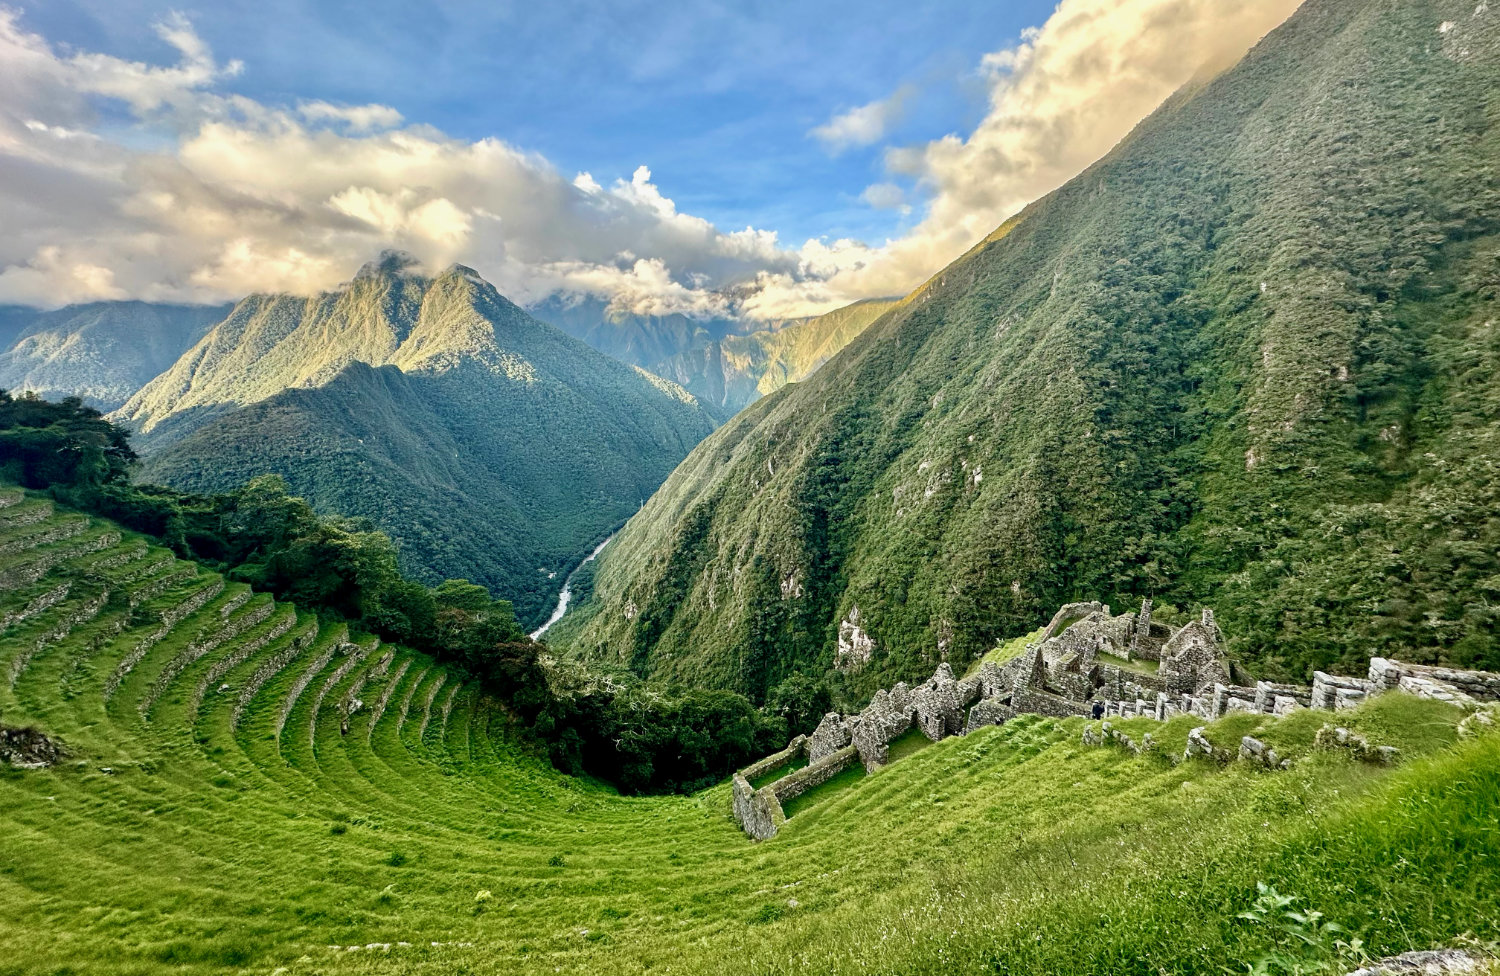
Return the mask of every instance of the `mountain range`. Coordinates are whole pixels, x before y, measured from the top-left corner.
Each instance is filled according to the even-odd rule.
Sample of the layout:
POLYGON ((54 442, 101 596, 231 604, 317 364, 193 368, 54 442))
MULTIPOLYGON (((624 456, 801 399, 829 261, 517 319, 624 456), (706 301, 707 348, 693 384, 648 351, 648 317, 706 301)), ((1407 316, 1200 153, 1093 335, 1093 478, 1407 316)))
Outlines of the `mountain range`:
POLYGON ((51 311, 0 306, 0 387, 54 399, 75 394, 130 427, 145 461, 141 477, 196 491, 227 491, 262 473, 277 473, 322 510, 367 517, 397 540, 408 572, 430 582, 450 577, 474 579, 513 601, 528 625, 544 617, 569 567, 636 509, 694 444, 742 405, 809 374, 890 305, 869 301, 816 318, 775 322, 751 332, 740 322, 610 315, 601 301, 546 305, 589 342, 656 371, 631 368, 525 313, 461 265, 430 278, 403 254, 388 251, 340 289, 312 297, 259 293, 228 307, 106 301, 51 311), (671 379, 678 378, 706 395, 698 398, 671 379))
POLYGON ((48 312, 21 306, 0 306, 0 388, 16 391, 29 390, 45 398, 77 395, 91 406, 112 411, 171 364, 229 311, 229 305, 179 305, 131 301, 112 301, 70 306, 48 312))
POLYGON ((895 303, 893 299, 864 300, 819 316, 778 320, 694 319, 682 314, 658 316, 624 312, 599 299, 555 295, 529 309, 534 314, 608 354, 676 382, 694 395, 721 423, 764 394, 807 377, 895 303))
POLYGON ((1500 209, 1500 10, 1468 0, 1310 0, 1233 68, 1178 92, 1103 159, 1002 226, 868 328, 810 378, 758 400, 701 444, 599 558, 591 594, 549 637, 586 657, 616 661, 654 678, 741 690, 757 698, 798 671, 835 682, 855 697, 950 660, 957 669, 1005 638, 1033 630, 1062 602, 1091 598, 1129 606, 1151 596, 1166 617, 1190 606, 1215 606, 1236 654, 1261 677, 1305 677, 1315 668, 1357 667, 1372 655, 1500 668, 1500 209))
POLYGON ((136 431, 147 480, 201 493, 228 490, 260 474, 277 473, 320 510, 367 518, 395 539, 406 569, 419 579, 468 578, 513 601, 523 622, 545 617, 569 567, 633 513, 687 451, 712 429, 712 421, 691 396, 675 385, 608 357, 524 313, 471 270, 458 265, 429 278, 399 255, 388 253, 339 290, 315 296, 257 295, 246 298, 171 367, 140 390, 113 417, 136 431))

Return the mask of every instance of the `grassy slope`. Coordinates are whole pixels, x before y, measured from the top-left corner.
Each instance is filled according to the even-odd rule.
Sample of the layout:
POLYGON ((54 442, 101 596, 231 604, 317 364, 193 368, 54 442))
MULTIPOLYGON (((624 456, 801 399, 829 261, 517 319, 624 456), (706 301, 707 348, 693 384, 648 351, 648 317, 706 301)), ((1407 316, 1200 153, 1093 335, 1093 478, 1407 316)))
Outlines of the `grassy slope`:
POLYGON ((1500 190, 1493 164, 1500 147, 1500 13, 1458 0, 1312 0, 1228 74, 1170 100, 1104 160, 1012 221, 873 325, 809 379, 758 402, 702 443, 600 558, 592 602, 570 626, 572 647, 672 680, 723 685, 758 696, 792 671, 830 668, 840 622, 856 605, 880 650, 852 693, 930 674, 941 646, 960 668, 999 641, 1030 630, 1071 598, 1131 606, 1146 594, 1178 606, 1214 605, 1239 655, 1263 677, 1306 677, 1312 668, 1359 667, 1372 652, 1500 666, 1500 619, 1491 608, 1500 571, 1500 505, 1497 313, 1500 308, 1500 190))
MULTIPOLYGON (((0 634, 0 716, 10 725, 33 721, 66 740, 73 757, 51 771, 0 770, 0 973, 284 972, 288 973, 613 972, 1210 972, 1257 956, 1268 938, 1232 916, 1253 898, 1255 881, 1269 881, 1364 935, 1377 953, 1473 935, 1493 940, 1500 911, 1500 739, 1453 747, 1454 710, 1402 697, 1374 701, 1347 721, 1407 751, 1409 763, 1392 774, 1324 754, 1283 775, 1195 762, 1179 766, 1078 744, 1081 723, 1027 719, 923 748, 871 778, 852 777, 809 796, 776 840, 752 845, 729 818, 727 786, 684 797, 622 798, 594 784, 563 777, 516 745, 496 707, 425 660, 366 642, 353 657, 338 652, 340 634, 306 619, 251 655, 242 652, 290 609, 284 608, 161 684, 159 678, 193 644, 261 604, 228 587, 141 658, 105 705, 104 683, 162 611, 214 582, 127 535, 102 551, 60 563, 46 579, 0 596, 4 613, 65 580, 76 587, 69 600, 0 634), (100 587, 117 595, 38 654, 27 650, 100 587), (254 672, 274 656, 285 665, 261 685, 237 729, 230 727, 234 703, 254 672), (341 737, 334 704, 353 691, 366 703, 341 737), (413 944, 373 950, 330 949, 369 942, 413 944), (147 721, 138 706, 158 689, 147 721)), ((1221 744, 1254 730, 1288 753, 1305 751, 1322 715, 1281 721, 1238 715, 1209 730, 1221 744)), ((1169 751, 1180 751, 1191 721, 1155 728, 1169 751)), ((45 547, 0 555, 0 572, 59 550, 45 547)), ((35 530, 0 524, 0 545, 35 530)))

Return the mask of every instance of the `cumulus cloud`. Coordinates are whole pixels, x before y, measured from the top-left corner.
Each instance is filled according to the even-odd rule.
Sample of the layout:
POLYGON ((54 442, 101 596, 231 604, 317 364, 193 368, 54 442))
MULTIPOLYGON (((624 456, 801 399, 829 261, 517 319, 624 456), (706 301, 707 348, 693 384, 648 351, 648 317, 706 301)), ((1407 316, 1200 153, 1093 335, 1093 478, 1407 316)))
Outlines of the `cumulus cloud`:
POLYGON ((910 211, 905 189, 897 184, 888 182, 883 182, 870 185, 861 193, 861 199, 874 209, 898 210, 904 213, 910 211))
MULTIPOLYGON (((384 247, 402 247, 432 267, 462 260, 520 302, 563 291, 602 297, 619 309, 655 314, 782 316, 812 314, 867 296, 903 294, 1028 203, 1091 163, 1196 71, 1229 63, 1295 8, 1297 0, 1064 0, 1048 22, 979 66, 989 87, 989 112, 972 133, 886 152, 888 178, 865 190, 866 204, 886 209, 921 208, 911 232, 884 243, 815 240, 790 248, 767 229, 724 230, 675 206, 643 165, 626 178, 603 181, 586 172, 567 178, 545 159, 497 139, 463 140, 405 120, 390 106, 303 102, 286 108, 263 104, 222 90, 242 69, 237 61, 221 62, 182 17, 171 17, 157 28, 176 63, 158 66, 90 53, 61 53, 0 8, 0 238, 0 300, 50 305, 102 298, 223 300, 266 289, 307 293, 334 286, 384 247), (136 126, 122 138, 118 123, 101 124, 101 103, 128 109, 136 126)), ((843 114, 818 129, 830 149, 883 139, 907 95, 902 92, 843 114)))
POLYGON ((297 111, 302 118, 314 123, 322 122, 341 123, 356 131, 367 131, 397 127, 404 121, 401 113, 392 107, 378 104, 370 104, 354 106, 340 106, 324 101, 299 102, 297 111))
POLYGON ((751 280, 769 268, 794 274, 799 259, 766 230, 723 232, 701 218, 680 212, 652 181, 648 167, 604 187, 586 173, 569 180, 544 159, 495 139, 459 141, 427 126, 408 126, 391 106, 304 102, 285 110, 217 91, 217 85, 241 70, 237 63, 221 64, 185 21, 171 17, 158 31, 179 57, 174 65, 156 66, 85 53, 67 56, 21 28, 13 11, 0 12, 0 215, 0 300, 54 305, 106 297, 219 300, 261 290, 315 291, 334 286, 385 246, 410 250, 430 266, 469 262, 520 301, 563 289, 599 294, 635 311, 717 314, 725 301, 714 289, 751 280), (98 133, 100 98, 128 107, 137 122, 128 145, 98 133))
MULTIPOLYGON (((1063 0, 1044 26, 1026 31, 1018 45, 986 55, 980 67, 989 90, 988 114, 969 136, 950 135, 927 144, 888 150, 886 169, 927 197, 922 219, 906 236, 872 249, 842 241, 833 248, 846 262, 814 284, 783 275, 766 275, 760 301, 770 308, 796 305, 798 294, 828 302, 905 293, 955 258, 1028 203, 1053 190, 1097 160, 1179 87, 1196 77, 1228 67, 1297 8, 1302 0, 1063 0)), ((888 206, 897 198, 886 182, 868 188, 864 200, 874 207, 888 206)))
POLYGON ((911 94, 911 88, 903 87, 888 97, 853 108, 834 116, 827 122, 812 129, 809 134, 820 141, 832 152, 836 154, 849 148, 871 145, 883 139, 894 125, 900 122, 911 94))

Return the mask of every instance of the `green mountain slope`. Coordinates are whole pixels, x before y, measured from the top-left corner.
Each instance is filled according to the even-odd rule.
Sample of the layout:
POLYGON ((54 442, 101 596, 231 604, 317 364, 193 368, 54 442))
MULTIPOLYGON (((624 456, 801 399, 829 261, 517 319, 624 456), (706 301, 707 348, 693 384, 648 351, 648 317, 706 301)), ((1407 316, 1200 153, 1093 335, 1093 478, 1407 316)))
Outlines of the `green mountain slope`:
POLYGON ((710 430, 710 421, 689 395, 673 385, 615 361, 527 315, 466 269, 456 267, 431 280, 389 264, 363 273, 343 291, 308 300, 281 296, 253 296, 119 413, 144 433, 144 479, 196 491, 225 490, 262 473, 277 473, 320 510, 367 517, 396 540, 406 571, 426 582, 470 578, 512 602, 524 623, 544 619, 568 569, 636 509, 673 467, 710 430))
POLYGON ((1003 638, 1033 630, 1057 604, 1077 598, 1215 606, 1239 656, 1266 678, 1381 654, 1500 667, 1500 555, 1500 139, 1500 8, 1456 0, 1312 0, 1228 73, 1175 95, 1101 162, 1015 218, 904 301, 805 382, 758 402, 702 443, 600 558, 592 596, 553 639, 655 676, 731 687, 758 696, 792 670, 831 671, 840 642, 875 642, 869 667, 846 676, 852 692, 924 673, 941 657, 963 663, 1003 638))
POLYGON ((0 309, 0 341, 6 350, 0 353, 0 388, 18 392, 29 391, 53 400, 72 394, 105 411, 118 407, 169 366, 229 311, 229 306, 176 305, 129 301, 92 303, 48 311, 17 307, 0 309))
MULTIPOLYGON (((774 841, 750 843, 730 815, 728 784, 691 796, 626 797, 551 769, 508 726, 508 714, 467 676, 401 646, 385 645, 201 569, 112 525, 0 487, 0 973, 106 974, 643 973, 1101 973, 1241 971, 1278 947, 1278 930, 1243 919, 1261 881, 1357 935, 1373 956, 1470 938, 1500 938, 1496 823, 1500 813, 1500 736, 1459 740, 1457 707, 1390 694, 1341 715, 1340 723, 1403 750, 1397 770, 1308 747, 1323 714, 1229 716, 1206 730, 1214 743, 1254 732, 1299 764, 1274 775, 1250 763, 1167 762, 1182 752, 1190 723, 1121 722, 1139 740, 1149 730, 1163 743, 1157 756, 1079 746, 1082 722, 1024 717, 932 745, 867 777, 809 792, 774 841), (6 766, 13 729, 28 727, 66 751, 43 769, 6 766)), ((1331 939, 1291 945, 1305 973, 1334 949, 1331 939)))
POLYGON ((808 376, 894 304, 892 300, 864 300, 818 317, 762 323, 764 327, 746 332, 744 324, 725 320, 696 321, 683 315, 647 316, 615 312, 597 301, 567 302, 553 298, 532 309, 533 313, 610 355, 681 384, 723 421, 761 396, 808 376))
POLYGON ((723 405, 735 412, 762 396, 778 390, 788 383, 803 381, 883 314, 897 303, 893 300, 866 300, 822 315, 789 324, 774 330, 759 330, 746 335, 727 336, 719 343, 724 380, 723 405))

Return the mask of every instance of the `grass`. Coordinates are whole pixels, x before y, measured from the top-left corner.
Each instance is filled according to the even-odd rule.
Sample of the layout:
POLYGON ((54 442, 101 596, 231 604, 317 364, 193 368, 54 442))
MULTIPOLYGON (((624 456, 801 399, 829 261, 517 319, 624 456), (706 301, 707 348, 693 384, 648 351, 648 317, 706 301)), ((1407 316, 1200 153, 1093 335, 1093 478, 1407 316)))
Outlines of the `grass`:
POLYGON ((753 788, 759 789, 809 765, 808 758, 804 754, 796 757, 783 766, 754 778, 748 781, 753 788))
POLYGON ((910 756, 933 744, 920 729, 912 728, 889 743, 887 761, 893 763, 910 756))
MULTIPOLYGON (((871 777, 858 768, 791 802, 779 837, 751 844, 730 816, 727 783, 695 795, 631 798, 558 773, 513 735, 503 712, 472 686, 418 655, 365 641, 352 657, 328 626, 261 684, 236 728, 231 720, 241 688, 315 621, 306 618, 229 669, 191 710, 191 695, 217 663, 264 634, 281 612, 179 669, 144 718, 138 705, 196 637, 257 606, 229 587, 151 648, 105 707, 103 683, 162 611, 211 580, 183 581, 131 610, 127 594, 174 570, 155 548, 116 568, 95 572, 98 554, 59 565, 49 577, 118 587, 122 598, 31 657, 12 688, 0 681, 0 713, 7 724, 38 723, 65 740, 71 757, 50 771, 0 769, 0 973, 21 974, 562 972, 567 973, 1199 973, 1241 969, 1274 946, 1274 937, 1237 918, 1264 880, 1362 935, 1377 954, 1500 934, 1500 741, 1455 742, 1456 709, 1391 695, 1338 717, 1377 742, 1400 746, 1404 761, 1393 771, 1310 750, 1325 715, 1230 716, 1207 730, 1224 747, 1253 732, 1302 762, 1288 774, 1081 746, 1082 721, 1028 717, 920 748, 871 777), (355 689, 365 704, 342 735, 337 707, 355 689)), ((1129 719, 1119 725, 1179 756, 1192 720, 1129 719)), ((75 603, 66 602, 0 634, 0 675, 26 645, 23 636, 75 603)), ((39 589, 0 593, 0 613, 39 589)), ((143 545, 127 533, 118 550, 143 545)))
POLYGON ((1100 662, 1113 665, 1122 669, 1138 673, 1154 675, 1158 673, 1158 662, 1135 659, 1128 659, 1105 652, 1100 652, 1098 656, 1100 662))
POLYGON ((811 809, 855 787, 867 778, 868 774, 862 765, 856 764, 837 774, 825 782, 795 797, 783 804, 783 812, 789 818, 811 809))
POLYGON ((973 662, 964 677, 977 673, 983 663, 1003 664, 1021 654, 1027 646, 1039 642, 1046 628, 1044 626, 1030 633, 1002 642, 973 662))

